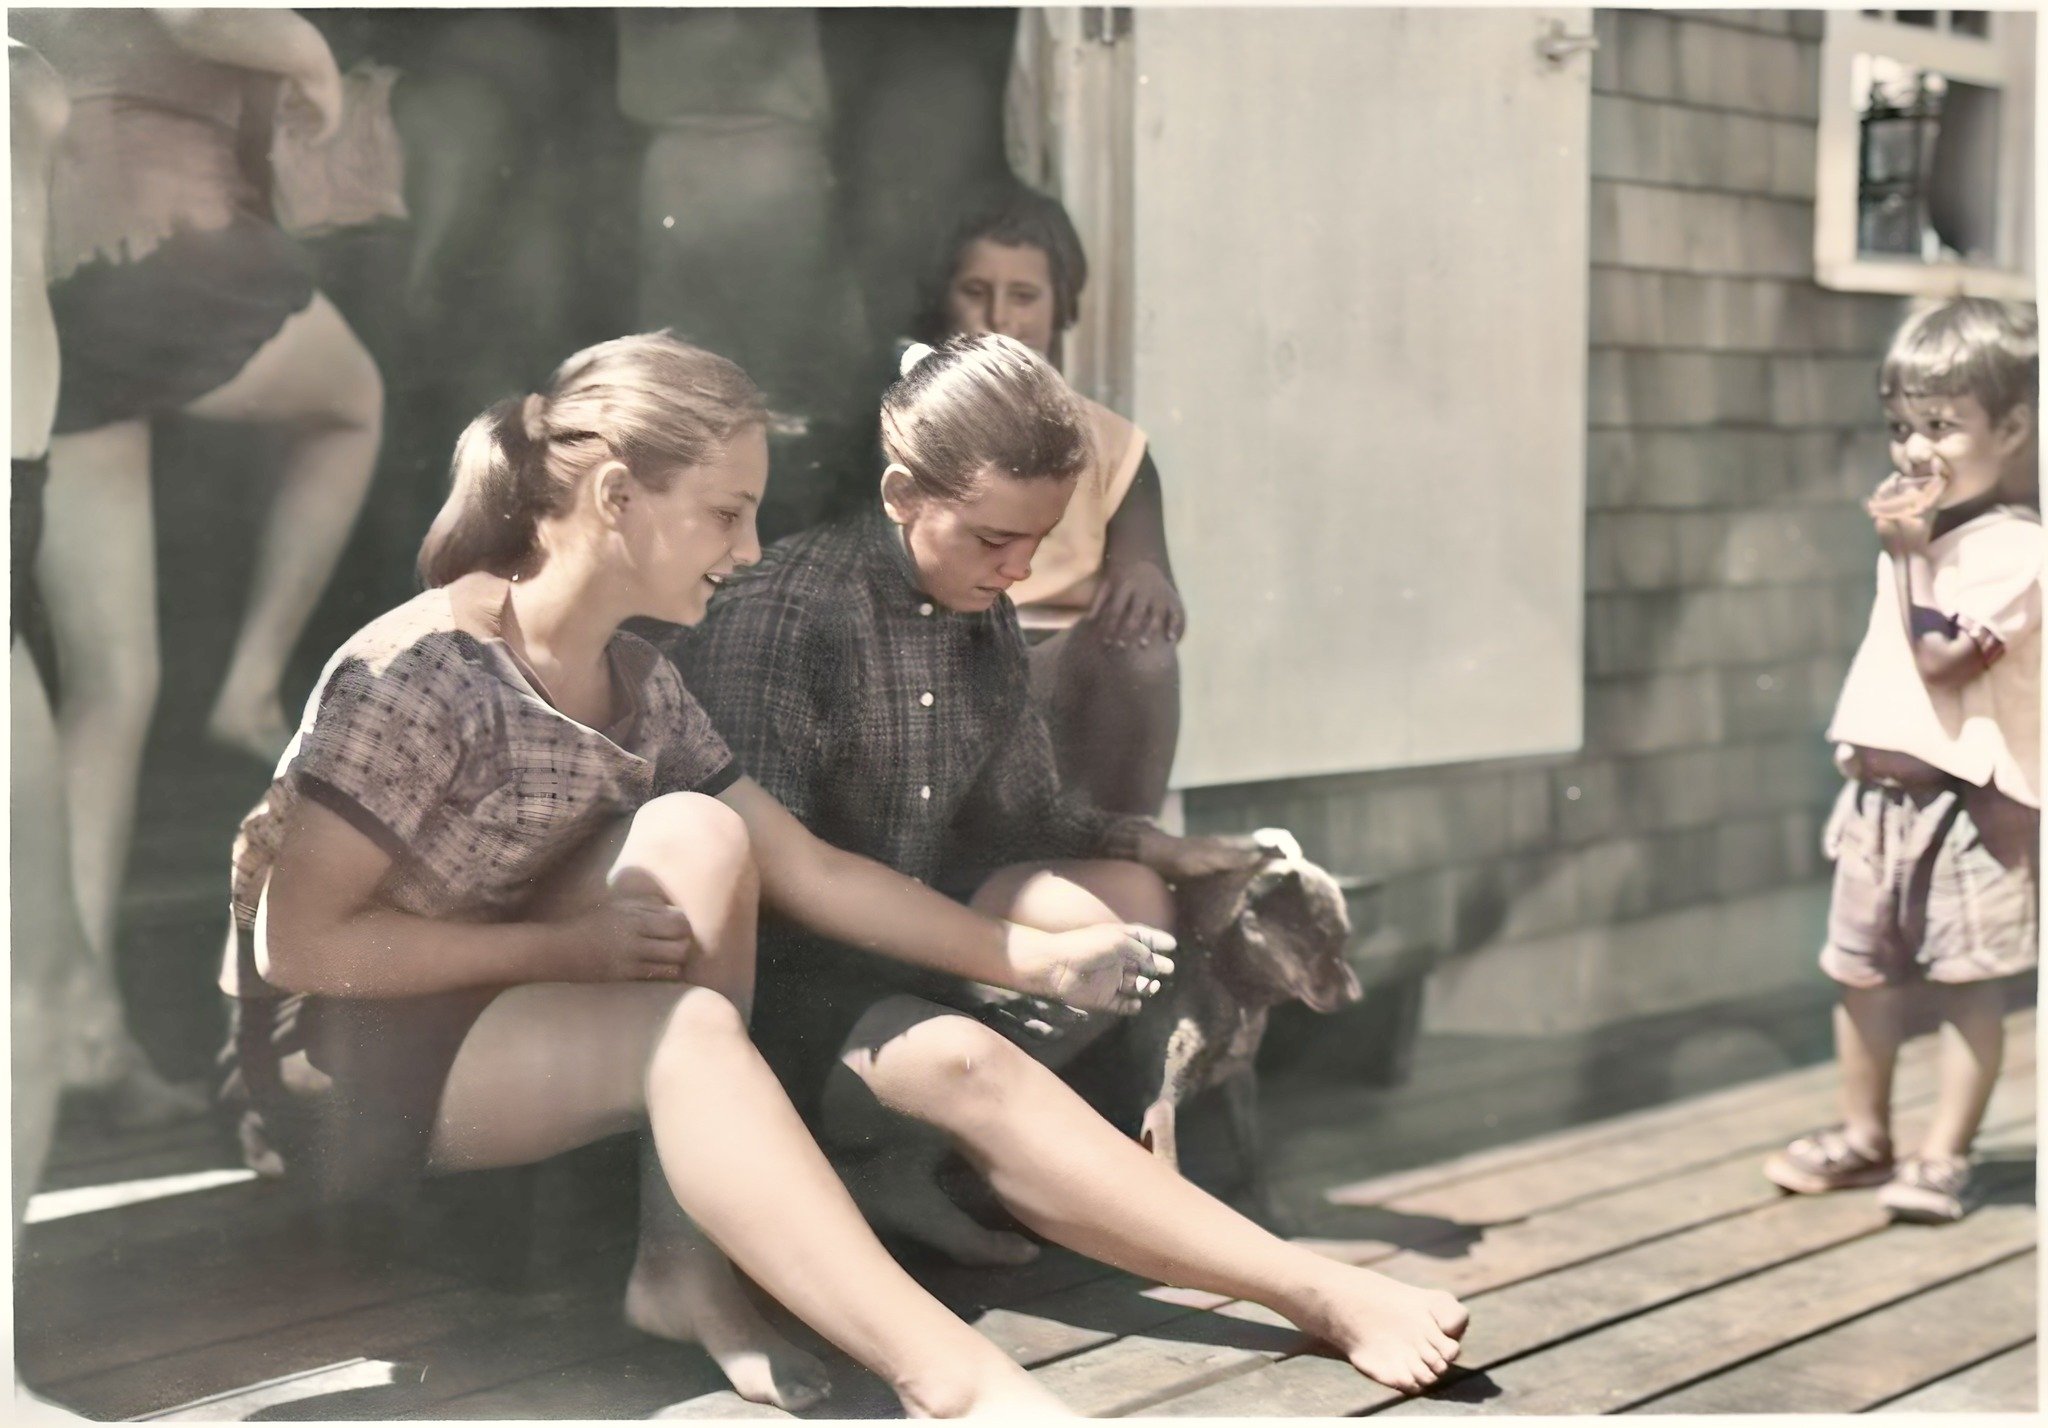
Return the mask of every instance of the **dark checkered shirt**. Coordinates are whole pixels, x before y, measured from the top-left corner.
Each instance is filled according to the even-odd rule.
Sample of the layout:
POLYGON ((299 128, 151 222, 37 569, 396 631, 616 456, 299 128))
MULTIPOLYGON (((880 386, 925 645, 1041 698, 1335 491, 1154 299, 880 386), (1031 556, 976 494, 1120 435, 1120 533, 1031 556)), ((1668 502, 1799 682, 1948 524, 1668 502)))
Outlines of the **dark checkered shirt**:
POLYGON ((667 641, 688 685, 747 770, 821 839, 959 895, 1000 865, 1062 857, 1131 857, 1143 820, 1107 814, 1061 791, 1046 724, 1030 701, 1026 650, 1009 600, 983 613, 951 613, 923 595, 895 526, 878 510, 784 539, 715 598, 704 623, 667 641))

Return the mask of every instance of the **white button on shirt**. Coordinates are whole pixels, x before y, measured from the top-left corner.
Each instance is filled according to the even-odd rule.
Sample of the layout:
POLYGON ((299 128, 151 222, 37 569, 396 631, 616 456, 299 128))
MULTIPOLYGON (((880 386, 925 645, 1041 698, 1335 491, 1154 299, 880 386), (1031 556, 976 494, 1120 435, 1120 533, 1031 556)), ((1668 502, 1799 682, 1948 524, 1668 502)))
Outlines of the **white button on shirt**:
POLYGON ((932 791, 929 785, 920 787, 919 796, 921 800, 929 801, 932 791))
POLYGON ((918 607, 918 613, 923 616, 931 616, 934 612, 934 605, 930 602, 922 602, 918 607))
POLYGON ((922 706, 929 707, 933 705, 934 701, 934 697, 933 693, 929 691, 924 691, 919 697, 919 701, 922 706))

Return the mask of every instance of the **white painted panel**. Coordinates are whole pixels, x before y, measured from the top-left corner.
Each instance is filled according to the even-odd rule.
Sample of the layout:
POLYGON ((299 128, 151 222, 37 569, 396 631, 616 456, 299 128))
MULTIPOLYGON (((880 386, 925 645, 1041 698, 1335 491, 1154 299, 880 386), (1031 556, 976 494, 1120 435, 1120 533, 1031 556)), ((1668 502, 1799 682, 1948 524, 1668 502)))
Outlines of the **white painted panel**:
POLYGON ((1150 433, 1167 494, 1173 557, 1193 621, 1184 656, 1184 725, 1176 787, 1563 750, 1581 741, 1589 63, 1583 54, 1552 67, 1537 47, 1550 22, 1589 34, 1589 10, 1141 10, 1136 15, 1133 415, 1150 433))

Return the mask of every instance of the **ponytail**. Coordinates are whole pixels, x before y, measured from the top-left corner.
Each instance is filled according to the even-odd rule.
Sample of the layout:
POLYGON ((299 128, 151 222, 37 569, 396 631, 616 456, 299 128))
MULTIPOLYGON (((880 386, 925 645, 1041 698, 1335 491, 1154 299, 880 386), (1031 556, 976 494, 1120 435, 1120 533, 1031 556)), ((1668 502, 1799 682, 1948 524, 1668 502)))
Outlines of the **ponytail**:
POLYGON ((509 578, 522 572, 534 554, 539 520, 546 510, 545 443, 530 436, 525 418, 529 400, 509 397, 493 405, 471 422, 457 442, 451 468, 452 490, 423 540, 418 559, 418 575, 426 588, 440 587, 479 570, 509 578))
POLYGON ((422 543, 416 568, 425 587, 435 588, 482 570, 507 578, 532 573, 541 558, 540 522, 571 508, 581 477, 609 457, 624 462, 636 481, 653 490, 665 490, 677 471, 709 462, 740 430, 766 422, 766 409, 759 392, 736 364, 661 332, 615 339, 575 354, 560 366, 539 394, 499 401, 471 422, 458 441, 451 465, 451 491, 422 543))

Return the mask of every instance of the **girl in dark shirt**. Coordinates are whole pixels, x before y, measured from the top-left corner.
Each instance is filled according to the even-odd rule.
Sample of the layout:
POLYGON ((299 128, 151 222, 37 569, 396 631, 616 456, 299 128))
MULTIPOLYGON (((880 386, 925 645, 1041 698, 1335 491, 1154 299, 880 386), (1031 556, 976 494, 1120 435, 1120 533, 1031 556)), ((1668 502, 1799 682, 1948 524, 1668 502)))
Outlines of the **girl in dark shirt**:
MULTIPOLYGON (((1166 882, 1235 866, 1248 855, 1234 840, 1174 838, 1141 818, 1106 814, 1061 790, 1043 720, 1029 699, 1025 649, 1006 589, 1021 580, 1094 453, 1087 417, 1056 371, 1024 345, 997 335, 912 350, 907 374, 883 399, 881 510, 783 542, 731 586, 677 651, 688 682, 755 778, 825 840, 878 859, 990 915, 1051 931, 1171 920, 1166 882)), ((932 1164, 905 1144, 904 1121, 951 1139, 1027 1229, 1139 1275, 1262 1303, 1338 1346, 1363 1373, 1403 1390, 1433 1382, 1456 1353, 1466 1314, 1452 1296, 1414 1289, 1283 1242, 1200 1191, 1100 1118, 1050 1070, 984 1021, 961 1013, 984 999, 959 979, 902 970, 856 951, 777 933, 765 945, 756 1036, 797 1100, 876 1193, 869 1212, 967 1258, 1011 1259, 1015 1240, 976 1226, 931 1181, 932 1164)))

